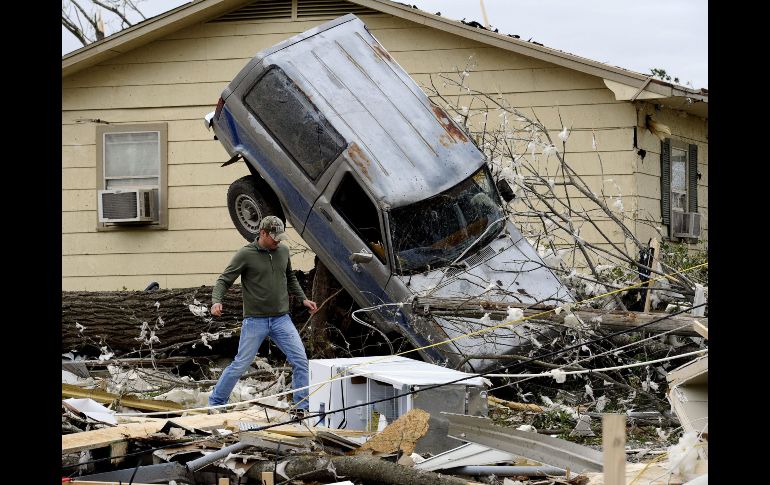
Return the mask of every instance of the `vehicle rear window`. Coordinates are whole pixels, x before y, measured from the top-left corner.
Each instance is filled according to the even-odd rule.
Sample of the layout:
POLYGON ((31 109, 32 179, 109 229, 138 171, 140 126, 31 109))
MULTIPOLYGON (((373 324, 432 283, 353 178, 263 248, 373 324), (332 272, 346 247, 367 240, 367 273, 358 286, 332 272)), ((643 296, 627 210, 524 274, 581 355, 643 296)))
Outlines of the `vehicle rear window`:
POLYGON ((246 94, 245 102, 272 135, 301 166, 312 179, 317 179, 327 166, 338 157, 345 147, 344 139, 320 112, 301 89, 278 67, 273 67, 259 79, 253 88, 246 94))

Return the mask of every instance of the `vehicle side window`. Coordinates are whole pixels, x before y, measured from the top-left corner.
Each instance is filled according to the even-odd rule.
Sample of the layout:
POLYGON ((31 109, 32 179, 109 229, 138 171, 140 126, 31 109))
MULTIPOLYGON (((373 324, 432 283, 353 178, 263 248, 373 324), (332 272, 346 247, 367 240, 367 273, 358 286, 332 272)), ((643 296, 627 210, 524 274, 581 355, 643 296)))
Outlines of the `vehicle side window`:
POLYGON ((385 250, 376 207, 351 174, 347 173, 343 178, 332 199, 331 203, 335 209, 367 245, 370 250, 384 265, 386 261, 385 250))
POLYGON ((265 73, 245 96, 245 102, 272 135, 301 166, 311 179, 316 180, 328 165, 338 157, 346 145, 343 138, 313 104, 304 92, 278 67, 273 67, 265 73))

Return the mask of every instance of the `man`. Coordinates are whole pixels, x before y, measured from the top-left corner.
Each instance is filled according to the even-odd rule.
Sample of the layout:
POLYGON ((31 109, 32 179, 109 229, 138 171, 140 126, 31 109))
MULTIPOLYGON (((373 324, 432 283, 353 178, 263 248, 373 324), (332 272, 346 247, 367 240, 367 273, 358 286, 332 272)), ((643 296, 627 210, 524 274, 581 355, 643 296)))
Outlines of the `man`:
POLYGON ((292 378, 293 398, 299 415, 308 411, 308 389, 295 390, 309 385, 309 373, 307 356, 301 339, 289 315, 289 293, 300 299, 313 315, 317 310, 317 304, 306 297, 291 267, 288 248, 278 243, 287 239, 283 222, 277 216, 265 216, 260 223, 258 239, 241 248, 234 256, 227 267, 217 280, 212 292, 211 314, 218 317, 223 313, 222 298, 239 275, 241 279, 243 304, 243 319, 238 352, 234 360, 223 372, 209 398, 209 406, 227 404, 231 392, 240 377, 251 365, 265 336, 269 336, 286 356, 292 367, 292 378))

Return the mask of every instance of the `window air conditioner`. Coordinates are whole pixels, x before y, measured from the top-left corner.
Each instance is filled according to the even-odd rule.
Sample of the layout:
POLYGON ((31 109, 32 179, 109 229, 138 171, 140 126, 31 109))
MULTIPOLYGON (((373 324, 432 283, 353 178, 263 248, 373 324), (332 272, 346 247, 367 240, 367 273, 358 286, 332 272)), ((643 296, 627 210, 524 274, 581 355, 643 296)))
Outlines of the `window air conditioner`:
POLYGON ((158 197, 158 188, 145 188, 138 189, 98 190, 98 210, 99 222, 106 223, 147 222, 159 222, 158 197))
POLYGON ((696 212, 684 212, 672 211, 672 234, 674 237, 687 238, 700 238, 700 227, 701 215, 696 212))

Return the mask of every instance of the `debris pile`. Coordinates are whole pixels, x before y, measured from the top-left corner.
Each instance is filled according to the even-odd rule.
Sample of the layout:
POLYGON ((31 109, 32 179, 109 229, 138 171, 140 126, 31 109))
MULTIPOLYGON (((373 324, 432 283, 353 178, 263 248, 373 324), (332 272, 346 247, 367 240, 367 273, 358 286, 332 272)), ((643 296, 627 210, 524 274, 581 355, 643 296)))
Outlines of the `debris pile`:
MULTIPOLYGON (((287 368, 271 366, 259 357, 251 374, 236 385, 230 405, 222 413, 208 414, 205 405, 215 379, 197 379, 177 374, 186 359, 128 360, 114 357, 101 361, 67 353, 62 360, 62 475, 79 483, 98 482, 202 484, 241 483, 321 483, 464 484, 471 483, 520 484, 605 484, 606 456, 601 418, 609 412, 624 417, 623 441, 628 443, 621 451, 627 483, 683 483, 707 474, 707 406, 697 398, 707 396, 707 358, 699 358, 666 373, 657 388, 647 383, 647 391, 667 395, 674 410, 636 410, 639 399, 615 399, 613 382, 604 381, 605 389, 564 385, 579 379, 540 370, 543 377, 500 388, 528 390, 518 395, 522 402, 491 395, 507 378, 487 378, 492 387, 485 395, 488 411, 482 416, 442 413, 449 426, 444 432, 453 443, 441 452, 416 452, 430 430, 430 413, 415 407, 393 419, 359 430, 328 426, 330 413, 316 412, 295 419, 289 412, 287 368), (548 397, 548 382, 559 383, 556 392, 548 397), (687 432, 677 431, 680 422, 687 432)), ((346 412, 379 415, 369 403, 359 401, 346 412)), ((217 358, 207 358, 213 364, 206 372, 222 368, 217 358)))

